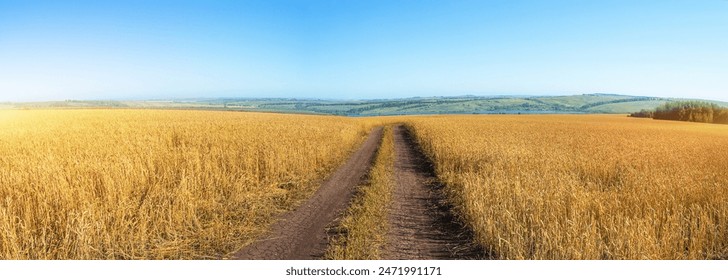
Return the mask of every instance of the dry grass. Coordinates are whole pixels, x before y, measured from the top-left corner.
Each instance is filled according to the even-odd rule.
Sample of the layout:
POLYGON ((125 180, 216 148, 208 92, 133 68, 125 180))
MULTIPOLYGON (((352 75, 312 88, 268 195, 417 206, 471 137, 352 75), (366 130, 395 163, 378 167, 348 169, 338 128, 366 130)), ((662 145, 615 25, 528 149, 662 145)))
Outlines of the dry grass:
POLYGON ((350 207, 336 229, 342 234, 333 240, 326 254, 326 259, 347 260, 373 260, 381 258, 381 251, 386 241, 386 234, 388 230, 388 208, 394 186, 393 176, 394 156, 394 140, 391 126, 385 126, 383 137, 374 165, 370 170, 368 184, 359 187, 350 207))
POLYGON ((473 228, 480 244, 501 259, 707 259, 728 258, 728 127, 722 125, 700 124, 634 119, 618 116, 444 116, 414 118, 410 124, 424 149, 437 165, 436 170, 441 180, 447 184, 450 197, 469 226, 473 228))
POLYGON ((0 111, 0 259, 156 259, 219 258, 248 243, 267 227, 276 213, 292 207, 316 188, 320 180, 345 159, 364 138, 371 125, 359 120, 338 117, 222 112, 128 110, 51 110, 47 111, 0 111))

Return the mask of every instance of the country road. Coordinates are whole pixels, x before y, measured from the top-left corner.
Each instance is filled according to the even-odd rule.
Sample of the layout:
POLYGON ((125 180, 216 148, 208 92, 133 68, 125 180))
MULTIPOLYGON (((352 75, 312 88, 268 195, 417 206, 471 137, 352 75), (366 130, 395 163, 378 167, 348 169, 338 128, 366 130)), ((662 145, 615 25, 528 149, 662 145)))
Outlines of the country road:
MULTIPOLYGON (((442 193, 442 185, 438 183, 431 164, 422 153, 411 135, 403 125, 394 126, 395 160, 393 168, 394 184, 392 201, 388 209, 388 218, 389 230, 386 235, 387 244, 383 250, 383 259, 483 259, 482 252, 473 244, 470 232, 457 222, 442 193)), ((282 215, 267 234, 234 254, 233 259, 254 260, 258 259, 275 260, 291 259, 300 260, 323 258, 329 244, 328 229, 336 225, 336 221, 346 210, 358 186, 363 182, 372 164, 382 138, 382 126, 372 131, 362 146, 338 169, 324 182, 314 195, 295 210, 282 215)))
POLYGON ((387 236, 387 245, 384 249, 384 258, 409 260, 420 259, 430 260, 437 259, 480 259, 479 250, 472 244, 470 235, 454 218, 442 193, 442 185, 437 181, 431 164, 421 152, 413 138, 403 125, 394 127, 395 160, 394 169, 395 187, 389 211, 389 221, 390 229, 387 236))
POLYGON ((360 148, 340 167, 330 176, 312 196, 295 210, 285 214, 272 227, 268 234, 234 254, 233 258, 238 259, 257 260, 255 259, 276 260, 292 259, 301 260, 322 258, 328 245, 328 238, 326 229, 347 207, 355 191, 355 187, 364 179, 373 160, 382 137, 382 128, 378 127, 373 130, 360 148))

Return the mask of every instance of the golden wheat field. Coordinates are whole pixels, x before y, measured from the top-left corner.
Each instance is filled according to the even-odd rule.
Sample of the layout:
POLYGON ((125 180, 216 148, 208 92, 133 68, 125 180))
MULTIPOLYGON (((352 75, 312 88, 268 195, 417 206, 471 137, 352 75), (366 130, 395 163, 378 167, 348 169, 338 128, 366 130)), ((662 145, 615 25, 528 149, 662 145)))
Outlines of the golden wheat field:
POLYGON ((371 126, 364 121, 340 117, 224 112, 129 110, 15 110, 0 112, 0 255, 0 259, 118 259, 219 258, 248 243, 270 224, 274 215, 291 207, 315 189, 319 181, 346 158, 363 139, 371 126))
MULTIPOLYGON (((347 158, 375 125, 405 122, 435 166, 438 178, 446 185, 447 198, 483 249, 493 258, 506 259, 728 259, 728 126, 629 118, 615 115, 529 116, 422 116, 383 118, 352 118, 325 116, 169 110, 0 110, 0 259, 179 259, 222 258, 258 238, 281 212, 291 209, 317 189, 320 181, 347 158)), ((340 226, 350 234, 329 249, 329 258, 377 258, 387 228, 385 219, 394 160, 391 130, 387 132, 367 185, 362 186, 340 226)))
POLYGON ((728 126, 627 118, 620 116, 437 116, 413 118, 409 123, 425 152, 435 162, 437 175, 448 187, 448 194, 467 225, 473 229, 478 243, 496 258, 505 259, 711 259, 728 257, 728 126))

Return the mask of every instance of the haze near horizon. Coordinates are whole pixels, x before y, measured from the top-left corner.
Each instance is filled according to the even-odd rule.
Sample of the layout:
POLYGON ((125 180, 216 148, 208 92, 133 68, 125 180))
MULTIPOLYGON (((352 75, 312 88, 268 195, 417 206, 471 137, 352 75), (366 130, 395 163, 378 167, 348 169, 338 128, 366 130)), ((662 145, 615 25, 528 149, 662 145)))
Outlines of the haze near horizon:
POLYGON ((728 1, 453 1, 215 1, 115 1, 0 1, 0 101, 35 101, 77 99, 138 99, 228 97, 288 97, 358 99, 466 95, 539 95, 605 93, 667 97, 694 98, 728 101, 728 52, 728 1))

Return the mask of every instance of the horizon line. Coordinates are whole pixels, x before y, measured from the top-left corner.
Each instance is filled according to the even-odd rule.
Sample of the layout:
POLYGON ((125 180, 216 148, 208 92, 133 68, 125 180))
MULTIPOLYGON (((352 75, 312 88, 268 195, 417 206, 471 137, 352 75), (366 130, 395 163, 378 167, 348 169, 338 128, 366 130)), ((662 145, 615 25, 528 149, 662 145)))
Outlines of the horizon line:
POLYGON ((362 101, 385 100, 398 100, 424 98, 460 98, 465 97, 488 98, 499 98, 503 97, 520 98, 549 97, 562 97, 577 96, 600 95, 626 96, 630 97, 641 98, 674 99, 698 100, 724 102, 728 102, 728 100, 711 99, 690 97, 673 97, 642 95, 602 92, 594 92, 592 93, 576 93, 572 94, 566 93, 542 94, 516 93, 486 94, 477 94, 469 93, 448 95, 444 94, 439 95, 435 94, 431 95, 414 95, 399 97, 348 98, 323 97, 305 96, 272 96, 268 97, 260 96, 228 96, 222 95, 218 96, 178 97, 160 97, 138 98, 96 98, 82 99, 76 98, 37 100, 24 100, 20 101, 0 100, 0 103, 10 104, 23 103, 65 102, 76 101, 106 101, 129 102, 190 101, 233 99, 234 100, 262 100, 266 99, 277 100, 311 100, 334 101, 362 101))

